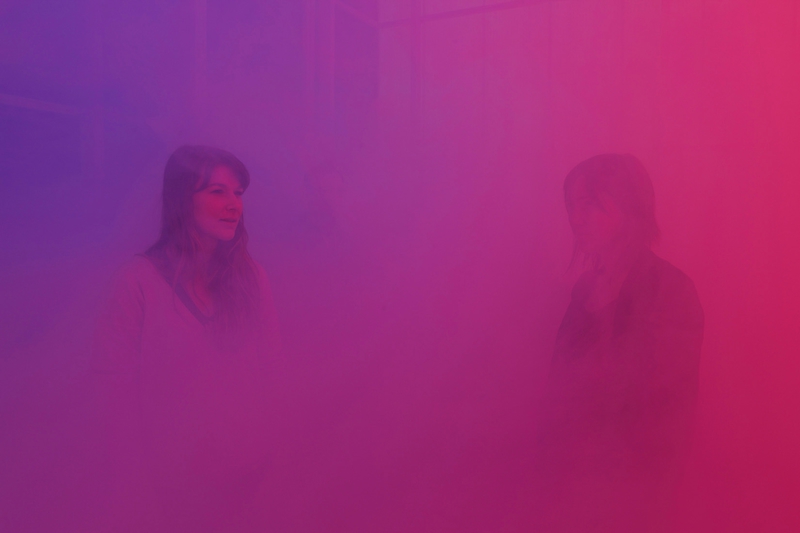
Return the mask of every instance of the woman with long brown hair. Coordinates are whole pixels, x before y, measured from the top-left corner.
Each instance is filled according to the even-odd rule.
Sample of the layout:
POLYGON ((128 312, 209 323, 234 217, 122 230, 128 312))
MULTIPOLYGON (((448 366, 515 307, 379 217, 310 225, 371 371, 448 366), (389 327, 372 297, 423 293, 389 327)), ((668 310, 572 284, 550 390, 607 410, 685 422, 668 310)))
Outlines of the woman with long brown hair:
POLYGON ((642 163, 632 155, 602 154, 578 164, 564 181, 565 204, 575 239, 573 266, 582 264, 584 270, 572 293, 572 298, 559 329, 550 374, 545 414, 539 433, 538 461, 543 488, 542 531, 661 531, 668 527, 667 509, 689 447, 698 385, 698 371, 704 321, 703 312, 693 282, 682 272, 650 251, 659 236, 652 183, 642 163))
POLYGON ((251 506, 266 475, 268 430, 265 414, 266 375, 279 349, 278 330, 267 275, 248 253, 242 196, 251 181, 246 167, 228 151, 202 146, 185 146, 176 150, 165 165, 160 239, 144 253, 133 258, 117 275, 107 304, 98 321, 93 350, 93 367, 99 381, 105 412, 103 434, 109 449, 109 482, 113 489, 104 521, 111 529, 137 531, 214 531, 229 527, 251 506))

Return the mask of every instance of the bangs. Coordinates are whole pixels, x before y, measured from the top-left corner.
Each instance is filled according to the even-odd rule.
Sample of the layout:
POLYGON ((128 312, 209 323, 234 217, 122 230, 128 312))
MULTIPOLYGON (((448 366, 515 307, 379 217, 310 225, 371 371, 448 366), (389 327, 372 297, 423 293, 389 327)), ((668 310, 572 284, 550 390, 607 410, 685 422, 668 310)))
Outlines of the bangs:
POLYGON ((235 157, 231 161, 221 157, 216 161, 209 161, 200 169, 198 183, 195 188, 194 192, 198 192, 208 187, 213 173, 217 168, 223 167, 228 169, 233 173, 242 189, 246 191, 250 183, 250 178, 249 173, 242 163, 235 157))

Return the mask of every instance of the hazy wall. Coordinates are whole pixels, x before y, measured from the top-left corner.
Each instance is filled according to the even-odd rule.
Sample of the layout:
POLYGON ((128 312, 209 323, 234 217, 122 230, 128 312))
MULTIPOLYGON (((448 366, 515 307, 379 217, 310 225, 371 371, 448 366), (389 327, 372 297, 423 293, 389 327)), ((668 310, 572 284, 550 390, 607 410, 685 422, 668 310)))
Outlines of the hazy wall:
POLYGON ((2 296, 2 468, 0 517, 18 531, 85 530, 99 490, 89 468, 94 450, 85 385, 87 346, 94 310, 113 268, 156 238, 160 174, 169 152, 182 143, 216 143, 240 156, 254 176, 244 201, 252 251, 271 275, 289 363, 269 502, 280 528, 295 531, 515 530, 516 510, 526 497, 525 471, 541 387, 575 273, 568 270, 573 245, 562 202, 562 177, 578 161, 604 151, 638 154, 653 175, 663 240, 657 251, 695 280, 706 314, 697 443, 681 499, 684 530, 789 530, 800 525, 793 503, 798 499, 798 327, 795 232, 798 228, 800 9, 798 2, 624 1, 483 2, 478 0, 249 2, 188 1, 108 3, 97 0, 64 5, 58 2, 8 2, 0 9, 0 78, 4 236, 2 296))

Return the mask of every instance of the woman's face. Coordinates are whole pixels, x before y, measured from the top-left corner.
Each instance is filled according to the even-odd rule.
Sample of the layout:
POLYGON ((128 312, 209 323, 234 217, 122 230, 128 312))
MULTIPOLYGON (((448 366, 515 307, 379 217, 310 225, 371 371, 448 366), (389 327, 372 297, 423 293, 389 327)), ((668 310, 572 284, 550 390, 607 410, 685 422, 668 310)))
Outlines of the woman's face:
POLYGON ((243 190, 235 174, 227 167, 221 166, 214 169, 206 186, 193 194, 194 215, 197 228, 204 237, 209 237, 217 241, 230 241, 234 236, 242 216, 243 208, 242 198, 243 190))
POLYGON ((621 233, 623 225, 623 214, 608 194, 599 193, 595 195, 588 189, 584 176, 579 176, 573 183, 566 193, 566 205, 569 217, 569 221, 579 250, 585 253, 596 253, 609 247, 621 233))

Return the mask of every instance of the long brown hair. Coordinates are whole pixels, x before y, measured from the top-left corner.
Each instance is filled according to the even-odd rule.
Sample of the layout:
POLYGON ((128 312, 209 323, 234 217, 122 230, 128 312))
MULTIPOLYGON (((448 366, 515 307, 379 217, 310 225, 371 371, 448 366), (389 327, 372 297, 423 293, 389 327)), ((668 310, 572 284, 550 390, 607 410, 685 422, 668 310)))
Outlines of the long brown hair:
POLYGON ((201 273, 208 282, 208 288, 214 308, 213 325, 221 333, 235 332, 252 323, 260 306, 258 283, 255 264, 247 249, 248 236, 242 216, 233 237, 230 241, 220 241, 213 253, 206 272, 198 272, 199 236, 194 216, 193 194, 207 185, 213 171, 219 167, 226 167, 235 174, 243 190, 251 183, 249 173, 243 163, 231 153, 221 149, 203 146, 182 146, 173 152, 165 166, 162 195, 162 217, 160 238, 144 253, 157 265, 175 290, 201 273))

